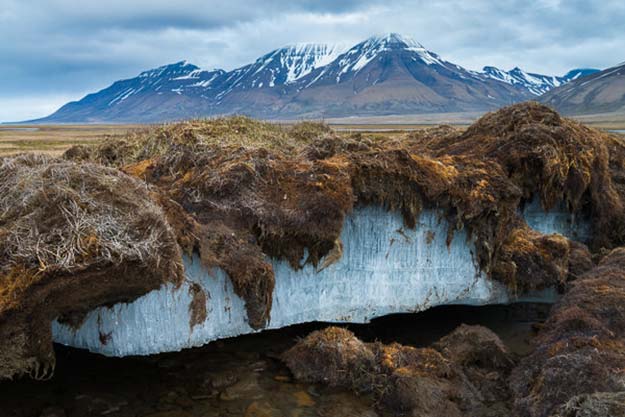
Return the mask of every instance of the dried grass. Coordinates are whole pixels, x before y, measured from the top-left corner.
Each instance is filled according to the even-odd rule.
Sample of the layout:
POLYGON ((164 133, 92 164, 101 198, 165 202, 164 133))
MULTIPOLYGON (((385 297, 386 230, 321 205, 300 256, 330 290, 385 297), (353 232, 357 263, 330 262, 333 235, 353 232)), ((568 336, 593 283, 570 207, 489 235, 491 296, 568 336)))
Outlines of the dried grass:
MULTIPOLYGON (((47 363, 53 355, 50 337, 50 322, 62 314, 83 311, 108 303, 138 296, 167 282, 179 282, 182 278, 181 254, 174 235, 161 210, 150 198, 146 185, 114 169, 92 164, 77 164, 43 156, 24 155, 0 159, 0 330, 3 340, 9 333, 15 337, 23 331, 27 340, 23 348, 23 356, 29 363, 47 363)), ((8 363, 0 378, 30 370, 8 363)), ((0 355, 6 351, 0 348, 0 355)))

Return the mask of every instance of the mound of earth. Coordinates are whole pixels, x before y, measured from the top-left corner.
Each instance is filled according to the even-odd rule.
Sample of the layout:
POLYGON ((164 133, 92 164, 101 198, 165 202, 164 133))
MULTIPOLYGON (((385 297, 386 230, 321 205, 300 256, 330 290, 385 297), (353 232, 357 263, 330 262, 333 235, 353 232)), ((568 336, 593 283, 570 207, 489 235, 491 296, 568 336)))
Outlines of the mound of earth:
POLYGON ((283 359, 296 378, 303 381, 351 389, 359 393, 373 393, 383 409, 399 415, 448 416, 469 416, 511 415, 504 402, 509 396, 505 381, 515 362, 514 357, 493 332, 484 327, 463 325, 430 348, 416 348, 399 344, 363 343, 347 330, 334 327, 312 333, 283 354, 283 359))
POLYGON ((482 327, 462 325, 429 348, 420 349, 397 345, 365 344, 345 329, 330 328, 312 333, 283 354, 283 359, 298 380, 352 389, 357 392, 373 393, 385 409, 397 415, 458 416, 492 416, 513 415, 521 417, 612 417, 625 415, 625 255, 624 247, 612 251, 594 267, 569 284, 569 289, 553 309, 547 321, 535 340, 533 352, 517 361, 495 334, 482 327))
POLYGON ((523 103, 486 115, 465 132, 443 128, 401 137, 371 138, 363 135, 341 136, 321 124, 306 123, 286 128, 241 117, 179 123, 136 132, 123 139, 108 140, 93 148, 72 148, 62 160, 28 156, 0 159, 0 331, 15 342, 0 347, 1 362, 10 364, 1 370, 0 378, 36 369, 36 363, 52 363, 49 322, 56 317, 80 321, 80 313, 103 305, 130 300, 169 281, 180 282, 183 276, 180 265, 181 252, 200 254, 204 266, 222 268, 245 303, 250 325, 259 329, 268 323, 275 277, 269 258, 286 259, 295 270, 304 262, 323 267, 341 257, 342 245, 339 238, 345 217, 357 206, 374 205, 402 213, 406 228, 414 228, 421 210, 432 207, 441 211, 450 225, 448 239, 463 228, 476 240, 475 262, 484 272, 517 293, 549 287, 565 287, 568 277, 581 275, 590 265, 590 254, 584 246, 558 235, 543 235, 527 227, 518 208, 537 195, 546 210, 561 201, 573 213, 590 217, 593 227, 592 249, 611 248, 622 243, 624 222, 622 182, 624 148, 620 141, 564 118, 537 103, 523 103))
POLYGON ((516 405, 521 416, 542 417, 550 416, 623 415, 618 413, 610 414, 610 410, 624 410, 623 403, 618 401, 625 393, 625 380, 623 376, 625 369, 625 248, 618 248, 603 258, 597 267, 589 271, 570 284, 570 288, 553 310, 537 340, 534 352, 523 360, 512 374, 511 383, 516 399, 516 405))
POLYGON ((25 155, 0 159, 0 379, 27 372, 37 379, 52 375, 55 363, 50 326, 52 319, 65 316, 70 319, 96 306, 135 298, 168 282, 180 282, 183 278, 181 254, 176 238, 161 209, 151 198, 145 184, 114 169, 87 163, 81 164, 41 156, 25 155))

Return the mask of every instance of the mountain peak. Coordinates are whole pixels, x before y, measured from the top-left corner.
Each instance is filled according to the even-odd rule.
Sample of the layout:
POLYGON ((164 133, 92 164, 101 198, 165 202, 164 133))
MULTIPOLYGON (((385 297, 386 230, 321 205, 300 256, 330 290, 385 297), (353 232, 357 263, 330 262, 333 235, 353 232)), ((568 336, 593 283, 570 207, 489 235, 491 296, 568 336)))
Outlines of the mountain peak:
MULTIPOLYGON (((576 68, 564 74, 563 78, 568 81, 572 81, 595 73, 600 72, 600 70, 591 68, 576 68)), ((624 62, 622 65, 625 64, 624 62)))
POLYGON ((412 48, 426 50, 423 46, 412 38, 398 33, 386 33, 388 34, 378 35, 374 36, 365 41, 366 42, 377 45, 385 46, 389 48, 400 48, 405 49, 412 48))
POLYGON ((356 45, 342 55, 338 63, 340 68, 336 77, 337 84, 343 78, 344 74, 352 73, 356 73, 379 57, 383 53, 407 52, 413 55, 414 59, 429 65, 439 65, 444 66, 446 63, 437 55, 427 50, 412 38, 395 33, 389 33, 387 34, 374 36, 356 45))
POLYGON ((517 66, 509 71, 502 70, 496 67, 487 66, 483 68, 483 75, 502 82, 525 89, 534 95, 539 96, 553 88, 567 82, 564 78, 532 73, 529 73, 517 66))
POLYGON ((196 70, 199 70, 199 67, 189 63, 188 61, 185 60, 162 66, 142 72, 139 76, 141 78, 154 78, 166 76, 177 76, 184 75, 196 70))

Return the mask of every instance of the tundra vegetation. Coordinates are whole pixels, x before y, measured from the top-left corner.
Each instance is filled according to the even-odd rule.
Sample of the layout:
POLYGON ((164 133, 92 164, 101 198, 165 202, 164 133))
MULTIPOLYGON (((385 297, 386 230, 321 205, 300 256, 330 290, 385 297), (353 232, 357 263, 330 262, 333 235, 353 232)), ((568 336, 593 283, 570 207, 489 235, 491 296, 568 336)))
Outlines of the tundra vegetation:
POLYGON ((625 362, 623 331, 617 320, 625 314, 619 259, 625 233, 625 145, 622 139, 572 121, 537 103, 522 103, 486 115, 464 131, 446 126, 373 139, 363 134, 339 135, 321 123, 305 122, 287 128, 242 117, 190 121, 139 130, 94 145, 74 145, 60 158, 26 155, 0 158, 0 379, 28 373, 35 378, 49 377, 55 366, 49 324, 55 317, 75 324, 92 308, 135 298, 163 284, 182 282, 182 254, 198 253, 206 267, 222 268, 245 303, 250 325, 261 330, 270 316, 275 276, 267 257, 286 259, 294 269, 341 256, 340 234, 345 217, 358 205, 377 205, 402 214, 406 227, 415 228, 422 209, 440 209, 449 223, 448 240, 462 228, 476 241, 475 263, 492 279, 505 283, 513 294, 554 287, 565 293, 541 334, 531 359, 519 360, 508 353, 496 336, 481 328, 462 327, 428 350, 396 345, 364 344, 342 329, 331 329, 309 336, 283 356, 296 377, 376 394, 381 406, 393 412, 420 415, 500 415, 501 409, 527 416, 572 415, 580 407, 608 407, 616 392, 624 391, 622 372, 625 362), (588 247, 559 235, 544 235, 528 228, 518 208, 537 197, 545 210, 563 203, 571 213, 589 218, 593 232, 588 247), (578 396, 604 391, 591 398, 578 396))

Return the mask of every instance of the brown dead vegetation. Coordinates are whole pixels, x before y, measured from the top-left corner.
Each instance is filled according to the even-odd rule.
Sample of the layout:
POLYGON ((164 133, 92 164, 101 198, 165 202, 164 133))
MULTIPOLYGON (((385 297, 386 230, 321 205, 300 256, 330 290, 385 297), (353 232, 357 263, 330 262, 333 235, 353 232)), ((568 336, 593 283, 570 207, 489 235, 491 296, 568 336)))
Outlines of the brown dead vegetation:
POLYGON ((433 348, 416 348, 398 344, 364 343, 347 330, 334 327, 312 333, 283 354, 283 359, 298 380, 351 389, 358 393, 372 393, 378 401, 381 408, 398 415, 431 416, 470 416, 509 415, 509 410, 504 402, 509 400, 505 379, 514 364, 514 359, 496 335, 484 327, 463 325, 437 343, 433 348))
POLYGON ((571 283, 568 291, 552 312, 537 340, 535 351, 521 362, 520 366, 514 370, 511 380, 511 384, 516 396, 516 406, 521 416, 535 417, 558 416, 623 415, 607 413, 611 409, 623 411, 624 407, 614 403, 616 397, 622 398, 625 388, 625 248, 617 248, 600 262, 598 266, 571 283), (590 397, 583 395, 601 393, 590 397))
POLYGON ((62 315, 87 311, 99 305, 130 300, 160 286, 164 282, 179 282, 183 277, 180 252, 173 232, 160 209, 149 197, 146 185, 114 169, 91 164, 77 164, 42 156, 25 155, 0 159, 0 379, 27 372, 38 378, 49 375, 54 366, 50 325, 52 320, 62 315))
POLYGON ((508 107, 484 116, 460 135, 447 134, 425 136, 418 134, 413 135, 414 140, 435 156, 459 155, 490 160, 502 168, 508 177, 521 191, 525 200, 537 195, 545 209, 553 208, 558 202, 564 202, 572 212, 577 213, 588 210, 593 224, 593 247, 598 248, 604 246, 617 247, 625 237, 625 223, 623 211, 623 193, 617 182, 611 180, 623 176, 623 166, 625 148, 621 139, 587 127, 573 120, 564 118, 546 106, 531 102, 508 107))

